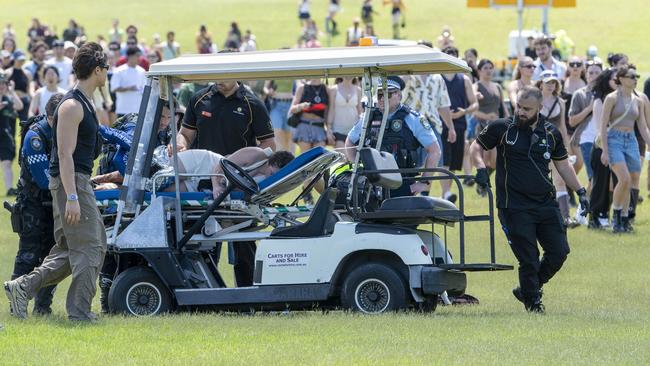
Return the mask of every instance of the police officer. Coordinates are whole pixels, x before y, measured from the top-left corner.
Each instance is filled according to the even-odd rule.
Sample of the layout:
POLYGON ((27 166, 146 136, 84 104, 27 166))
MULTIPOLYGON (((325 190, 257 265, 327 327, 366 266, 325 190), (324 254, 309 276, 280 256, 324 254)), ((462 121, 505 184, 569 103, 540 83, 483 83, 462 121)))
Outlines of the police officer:
MULTIPOLYGON (((387 87, 387 95, 383 95, 383 89, 377 90, 377 107, 371 110, 370 126, 367 132, 364 146, 375 147, 380 130, 384 109, 384 98, 388 98, 389 105, 388 116, 380 149, 393 154, 399 168, 403 169, 416 168, 420 160, 420 152, 423 148, 426 152, 424 168, 433 168, 437 166, 440 156, 440 147, 438 141, 428 120, 402 103, 402 92, 406 83, 398 76, 389 76, 386 81, 387 87)), ((416 195, 423 192, 427 193, 430 188, 430 181, 415 182, 411 180, 405 180, 402 186, 390 192, 392 197, 416 195)), ((353 162, 356 152, 355 146, 359 141, 363 125, 363 118, 349 132, 345 142, 346 154, 349 160, 353 162)), ((429 176, 433 173, 425 173, 424 176, 429 176)))
MULTIPOLYGON (((18 193, 12 215, 12 222, 18 222, 15 228, 19 235, 19 248, 16 257, 12 276, 12 280, 30 272, 41 264, 55 243, 53 231, 52 197, 48 188, 49 178, 47 171, 49 164, 52 141, 52 119, 57 106, 64 94, 55 94, 48 101, 45 108, 46 114, 33 117, 22 123, 24 136, 20 154, 20 177, 17 187, 18 193)), ((47 315, 51 313, 51 306, 53 294, 56 286, 47 286, 36 294, 33 313, 40 315, 47 315)))
MULTIPOLYGON (((216 81, 214 85, 209 86, 199 91, 191 97, 185 113, 181 128, 177 136, 178 150, 182 151, 191 147, 208 150, 226 156, 244 147, 250 146, 269 147, 275 151, 274 134, 269 115, 263 102, 247 86, 235 81, 216 81)), ((236 242, 234 246, 234 269, 237 286, 251 286, 253 282, 254 259, 256 247, 254 242, 236 242)))
POLYGON ((519 286, 512 291, 515 297, 525 305, 525 309, 531 312, 544 313, 544 308, 541 301, 541 287, 551 279, 561 268, 569 252, 566 230, 555 196, 549 165, 552 161, 561 176, 570 188, 575 190, 585 211, 588 205, 585 188, 581 187, 574 170, 567 160, 568 156, 560 132, 539 113, 542 106, 542 95, 539 89, 525 86, 518 94, 515 117, 497 120, 489 124, 471 145, 470 152, 473 162, 477 169, 476 183, 485 188, 489 185, 489 178, 481 152, 497 147, 496 196, 500 222, 513 252, 519 263, 519 286), (537 241, 541 246, 544 253, 540 262, 537 241))

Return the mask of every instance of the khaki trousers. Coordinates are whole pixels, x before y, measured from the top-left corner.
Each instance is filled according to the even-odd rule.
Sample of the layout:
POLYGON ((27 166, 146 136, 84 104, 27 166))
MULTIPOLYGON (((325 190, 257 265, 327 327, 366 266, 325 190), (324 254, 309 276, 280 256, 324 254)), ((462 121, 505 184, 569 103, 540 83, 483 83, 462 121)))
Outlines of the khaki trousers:
POLYGON ((96 292, 96 283, 106 250, 106 237, 104 225, 99 211, 97 207, 89 176, 81 173, 75 173, 75 181, 79 202, 81 214, 80 222, 74 225, 70 225, 65 222, 65 210, 67 197, 60 177, 51 177, 49 185, 53 199, 54 232, 55 244, 41 266, 36 268, 30 273, 17 279, 27 292, 30 299, 34 297, 40 288, 57 284, 72 274, 72 279, 66 301, 66 310, 70 320, 92 320, 96 317, 91 311, 92 300, 96 292))

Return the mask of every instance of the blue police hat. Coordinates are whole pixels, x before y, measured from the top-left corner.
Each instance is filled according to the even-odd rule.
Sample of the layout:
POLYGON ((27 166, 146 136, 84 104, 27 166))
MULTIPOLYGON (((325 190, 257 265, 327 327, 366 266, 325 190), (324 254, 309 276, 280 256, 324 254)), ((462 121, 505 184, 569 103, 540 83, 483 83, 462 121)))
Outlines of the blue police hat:
MULTIPOLYGON (((388 90, 389 91, 403 90, 405 87, 405 82, 398 76, 388 76, 386 81, 388 90)), ((378 90, 382 89, 383 82, 382 78, 378 79, 378 85, 377 83, 378 90)))

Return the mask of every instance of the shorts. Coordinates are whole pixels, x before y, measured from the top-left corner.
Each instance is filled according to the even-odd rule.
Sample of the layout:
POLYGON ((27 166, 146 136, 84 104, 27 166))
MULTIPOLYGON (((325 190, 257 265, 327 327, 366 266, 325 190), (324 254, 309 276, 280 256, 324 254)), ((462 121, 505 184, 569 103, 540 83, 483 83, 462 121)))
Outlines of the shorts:
POLYGON ((626 132, 614 129, 608 130, 608 156, 610 165, 625 162, 625 163, 630 173, 637 173, 641 171, 641 161, 638 143, 634 132, 626 132))
POLYGON ((299 12, 299 19, 303 20, 307 20, 311 18, 309 12, 299 12))
POLYGON ((13 161, 16 156, 16 149, 14 133, 15 133, 15 129, 8 124, 4 124, 0 128, 0 161, 13 161))
POLYGON ((291 105, 291 100, 283 99, 272 99, 270 105, 271 103, 270 113, 270 117, 273 129, 281 130, 286 131, 291 131, 292 128, 287 123, 288 119, 287 117, 289 109, 291 105))
POLYGON ((472 116, 467 116, 467 121, 466 138, 467 140, 471 140, 475 138, 476 136, 476 130, 478 123, 479 123, 477 119, 472 116))
POLYGON ((443 166, 449 167, 449 170, 454 171, 462 170, 464 155, 465 141, 463 137, 465 133, 465 129, 461 128, 455 128, 456 135, 457 137, 455 142, 451 143, 447 141, 448 134, 448 130, 445 126, 441 135, 443 146, 443 152, 442 156, 443 162, 443 166))
POLYGON ((340 133, 338 132, 334 132, 333 134, 336 142, 340 141, 345 142, 347 138, 347 134, 340 133))
POLYGON ((322 123, 318 124, 310 124, 309 122, 305 122, 301 121, 295 129, 293 137, 293 142, 319 143, 324 142, 328 139, 322 123))

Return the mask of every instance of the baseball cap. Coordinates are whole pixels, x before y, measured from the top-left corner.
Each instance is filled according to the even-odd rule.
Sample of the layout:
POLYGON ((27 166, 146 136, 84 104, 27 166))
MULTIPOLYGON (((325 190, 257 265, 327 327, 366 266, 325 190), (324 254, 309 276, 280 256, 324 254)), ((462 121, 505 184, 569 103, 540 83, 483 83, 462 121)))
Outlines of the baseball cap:
POLYGON ((55 47, 64 47, 64 41, 60 40, 55 40, 52 44, 53 49, 55 47))
POLYGON ((73 48, 74 48, 75 50, 79 48, 72 42, 70 41, 65 41, 63 45, 64 49, 73 48))
POLYGON ((26 58, 25 54, 24 52, 20 50, 16 50, 13 55, 15 60, 25 60, 26 58))
MULTIPOLYGON (((405 82, 398 76, 388 76, 386 82, 388 91, 392 91, 403 90, 405 86, 405 82)), ((378 78, 377 89, 381 91, 383 84, 383 80, 378 78)))
POLYGON ((552 70, 544 70, 540 75, 540 77, 544 83, 554 80, 558 82, 559 84, 559 78, 557 74, 552 70))

